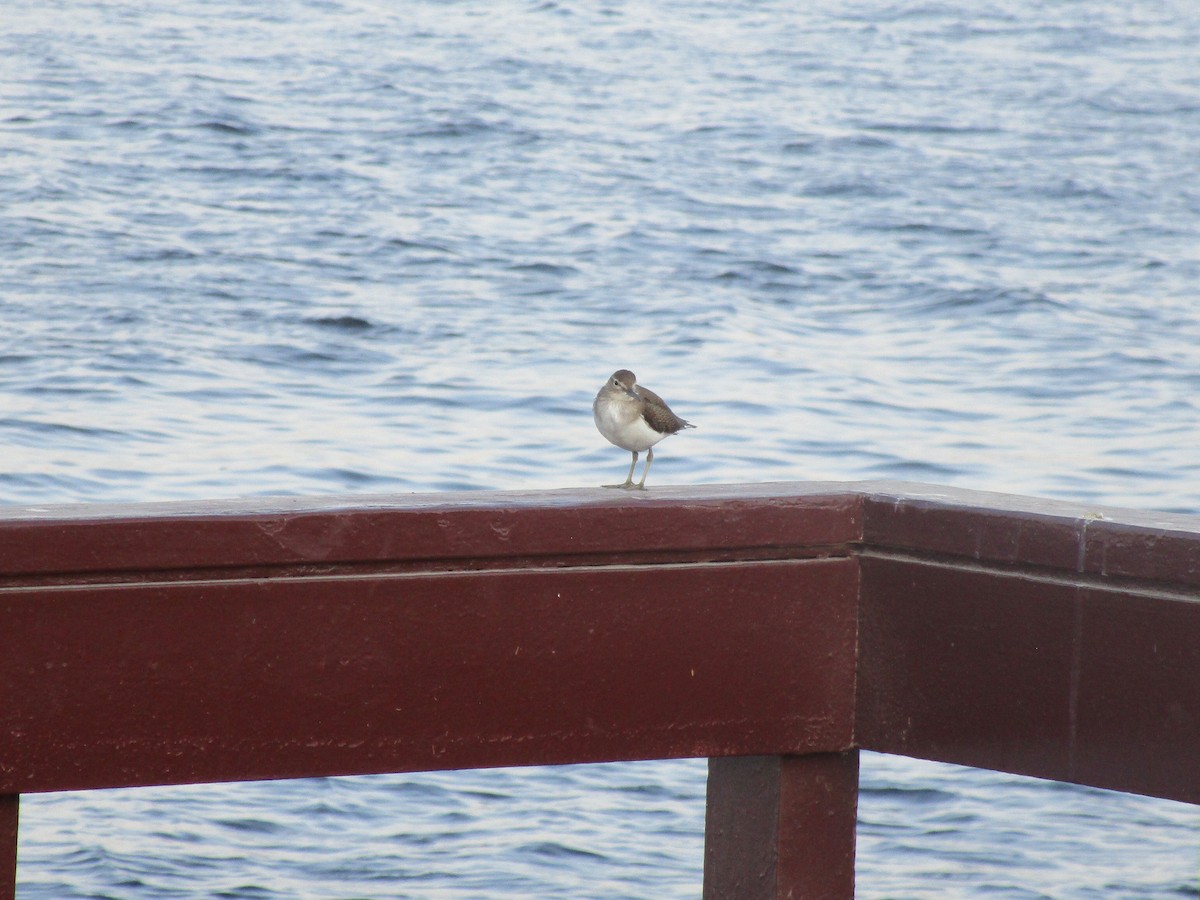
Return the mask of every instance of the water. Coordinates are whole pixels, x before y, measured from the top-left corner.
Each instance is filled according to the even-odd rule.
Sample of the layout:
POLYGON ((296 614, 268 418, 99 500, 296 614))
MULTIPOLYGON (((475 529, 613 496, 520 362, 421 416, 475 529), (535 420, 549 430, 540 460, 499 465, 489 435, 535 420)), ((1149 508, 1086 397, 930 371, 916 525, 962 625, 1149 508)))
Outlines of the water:
MULTIPOLYGON (((0 12, 0 502, 12 504, 585 485, 620 479, 628 460, 594 433, 587 405, 609 371, 628 366, 699 428, 662 445, 650 483, 895 477, 1153 509, 1200 513, 1200 323, 1194 300, 1200 263, 1200 8, 1188 1, 912 4, 865 0, 806 10, 777 1, 386 3, 283 0, 260 8, 226 1, 14 3, 0 12)), ((20 897, 695 897, 701 875, 704 763, 685 761, 37 796, 22 802, 20 897)), ((861 896, 1194 897, 1200 865, 1200 813, 1193 807, 868 754, 864 760, 859 869, 861 896)))

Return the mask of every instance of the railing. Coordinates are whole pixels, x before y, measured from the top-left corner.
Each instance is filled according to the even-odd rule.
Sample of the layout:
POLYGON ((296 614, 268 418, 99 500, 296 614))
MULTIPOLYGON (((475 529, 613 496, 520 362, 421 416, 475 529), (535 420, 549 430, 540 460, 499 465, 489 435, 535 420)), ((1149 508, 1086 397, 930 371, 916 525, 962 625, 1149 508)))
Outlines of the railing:
POLYGON ((591 490, 268 501, 0 510, 0 899, 14 893, 18 796, 26 792, 384 772, 687 757, 710 758, 704 881, 705 897, 850 897, 853 892, 858 749, 863 748, 1200 803, 1200 519, 1119 511, 906 484, 864 483, 656 488, 645 493, 591 490))

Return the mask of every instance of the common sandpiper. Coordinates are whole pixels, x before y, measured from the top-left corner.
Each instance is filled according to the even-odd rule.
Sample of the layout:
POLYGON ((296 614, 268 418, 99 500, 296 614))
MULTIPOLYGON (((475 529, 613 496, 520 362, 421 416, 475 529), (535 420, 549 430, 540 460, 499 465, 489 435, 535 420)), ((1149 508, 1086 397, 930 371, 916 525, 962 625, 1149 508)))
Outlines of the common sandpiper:
POLYGON ((600 390, 593 403, 594 420, 599 431, 609 442, 632 453, 632 461, 626 482, 604 487, 644 489, 646 478, 654 457, 652 447, 666 437, 695 426, 674 414, 663 399, 652 391, 637 384, 634 373, 625 369, 615 371, 600 390), (634 484, 633 475, 641 450, 648 453, 641 480, 634 484))

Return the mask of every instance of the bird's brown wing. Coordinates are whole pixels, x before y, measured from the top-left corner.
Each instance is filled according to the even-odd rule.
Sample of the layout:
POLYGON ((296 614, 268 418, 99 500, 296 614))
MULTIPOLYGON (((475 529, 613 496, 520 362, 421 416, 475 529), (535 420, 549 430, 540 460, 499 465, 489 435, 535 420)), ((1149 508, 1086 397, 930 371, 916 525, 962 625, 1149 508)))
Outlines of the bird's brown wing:
POLYGON ((647 401, 643 408, 643 416, 651 428, 660 433, 667 434, 673 434, 685 428, 694 426, 674 414, 662 398, 652 391, 639 385, 635 390, 647 401))

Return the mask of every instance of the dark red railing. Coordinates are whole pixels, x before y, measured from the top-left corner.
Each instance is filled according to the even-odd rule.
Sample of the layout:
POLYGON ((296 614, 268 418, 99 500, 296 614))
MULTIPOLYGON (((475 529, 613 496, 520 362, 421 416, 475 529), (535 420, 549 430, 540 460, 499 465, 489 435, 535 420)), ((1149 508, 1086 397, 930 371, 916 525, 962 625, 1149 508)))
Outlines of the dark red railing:
POLYGON ((1200 519, 1119 511, 913 485, 865 483, 658 488, 644 493, 594 490, 265 501, 0 511, 0 898, 14 894, 18 795, 38 791, 499 766, 689 757, 710 758, 704 882, 706 897, 852 896, 859 747, 1200 803, 1200 519))

